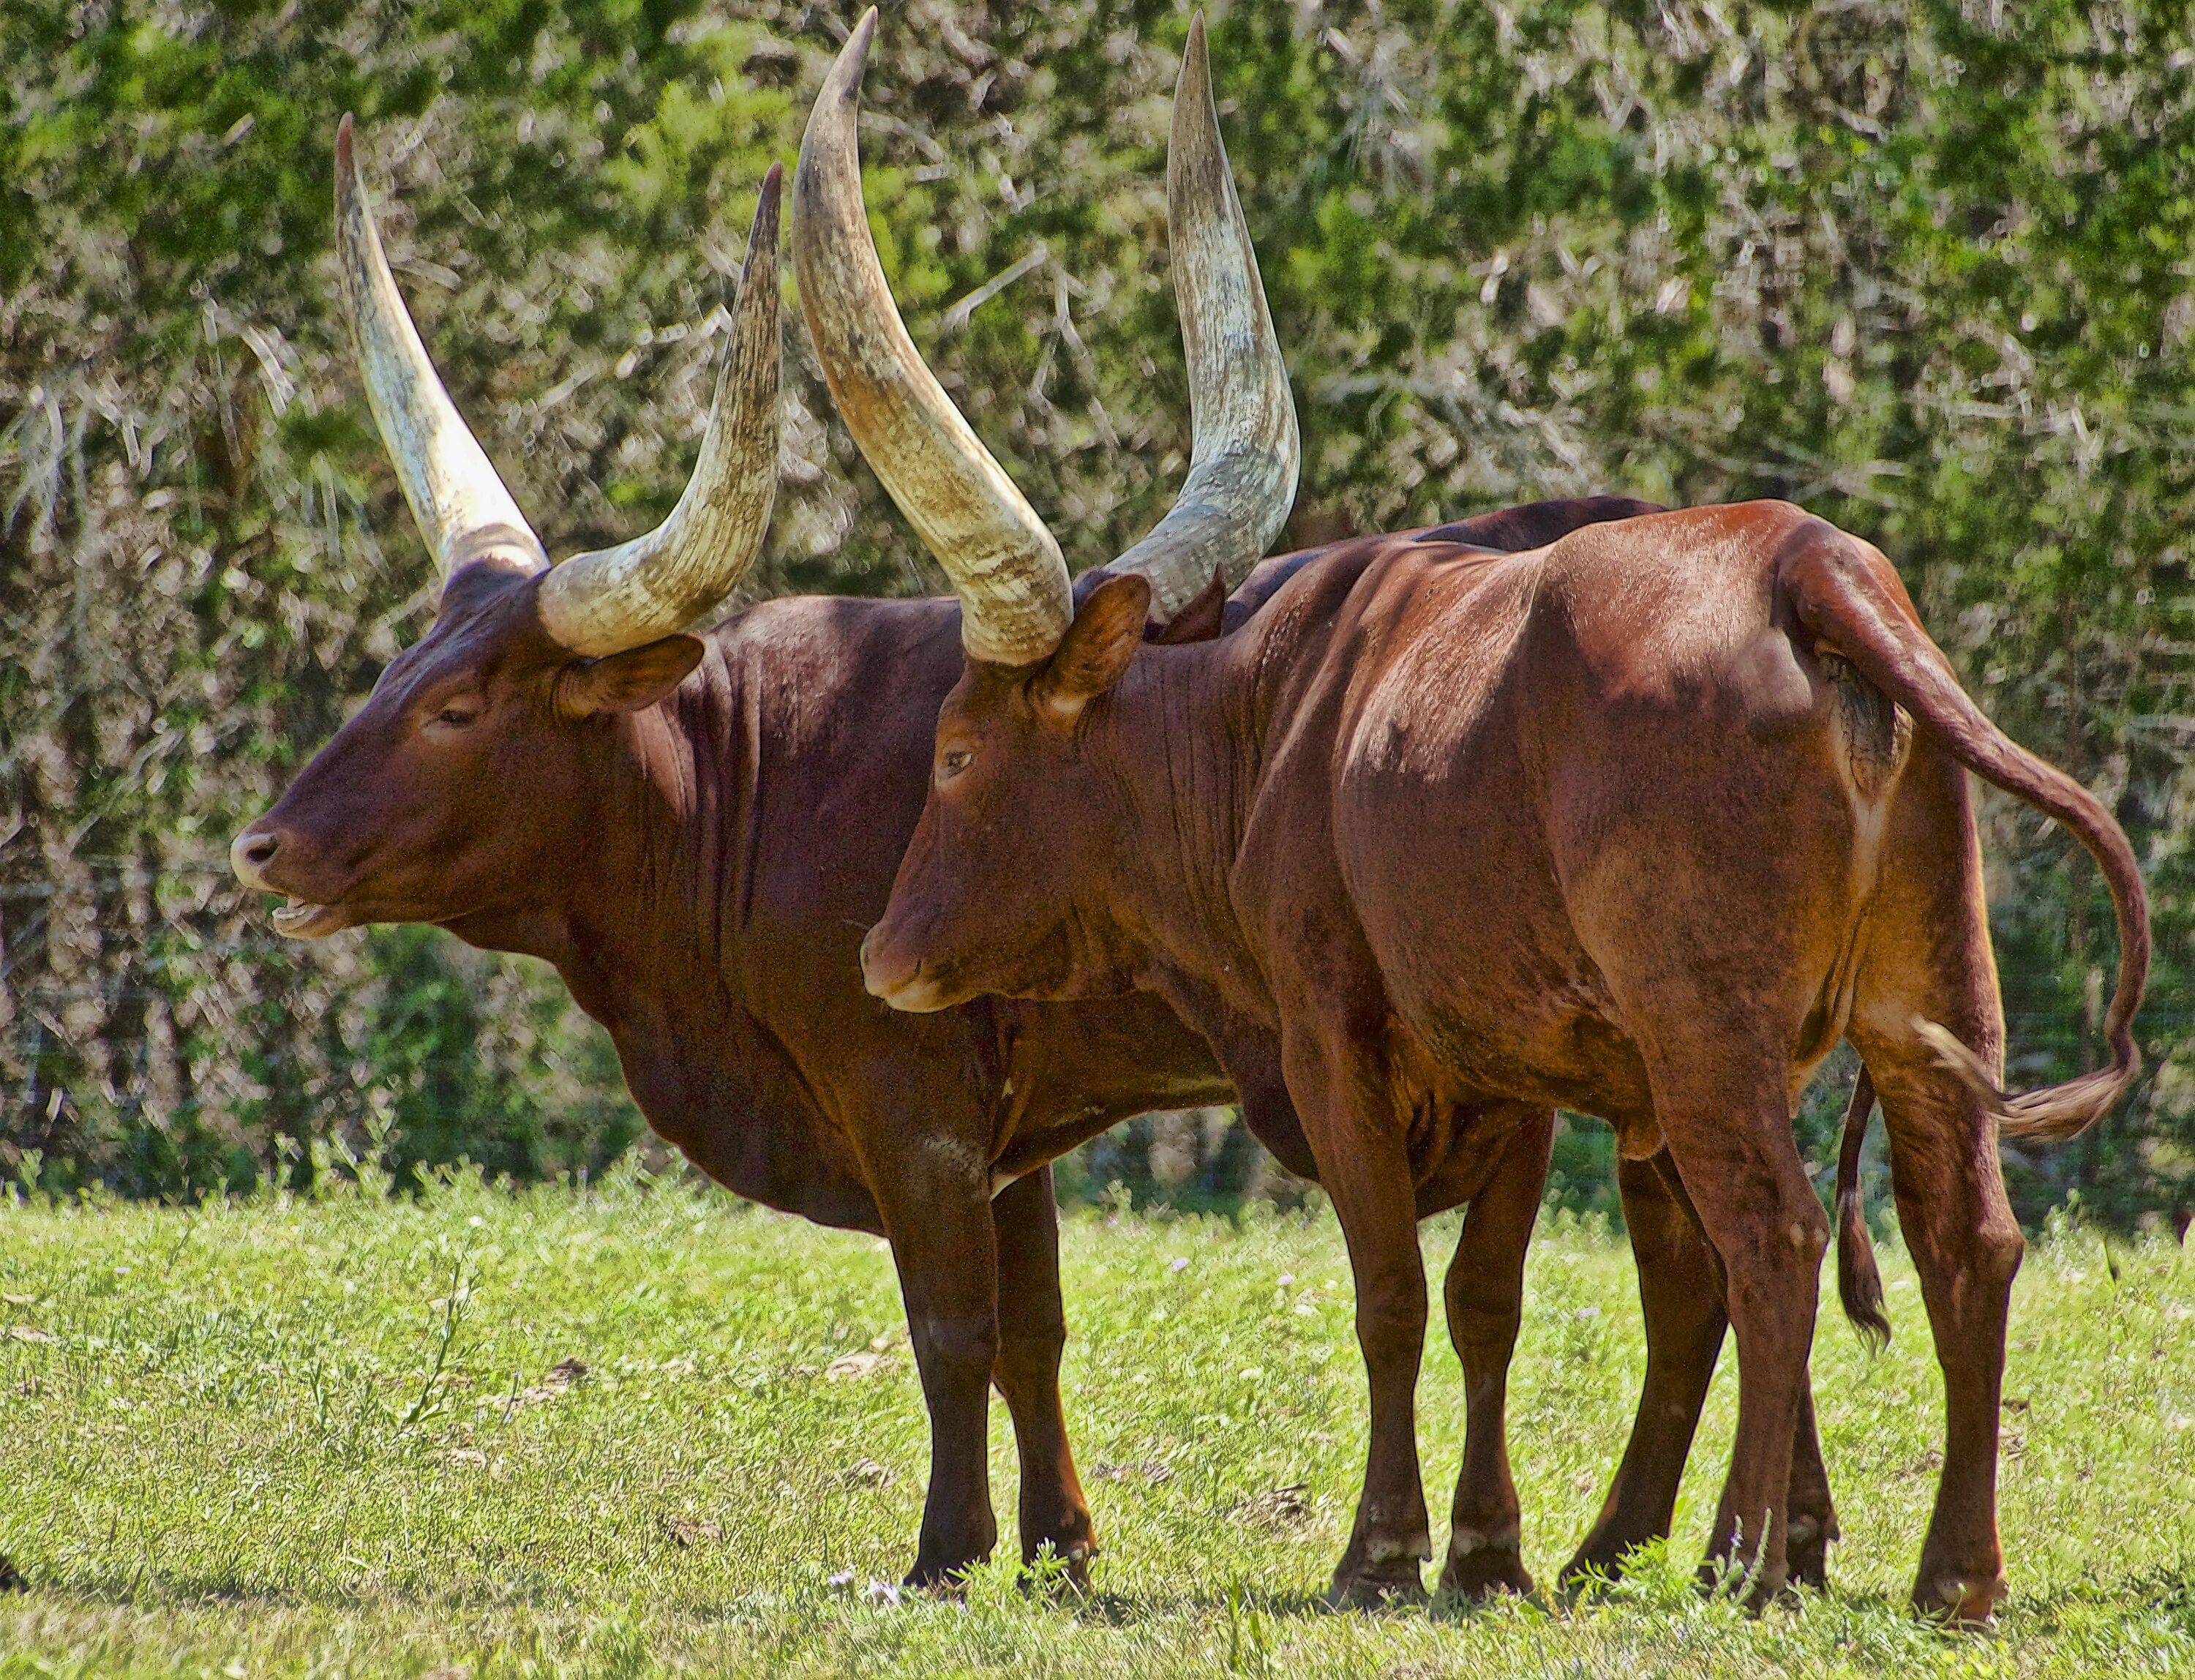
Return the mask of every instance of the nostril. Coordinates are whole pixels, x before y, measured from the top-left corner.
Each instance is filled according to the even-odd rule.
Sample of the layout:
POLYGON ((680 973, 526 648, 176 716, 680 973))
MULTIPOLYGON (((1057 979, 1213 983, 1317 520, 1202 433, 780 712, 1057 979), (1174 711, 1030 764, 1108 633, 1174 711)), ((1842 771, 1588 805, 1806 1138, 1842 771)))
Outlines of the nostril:
POLYGON ((239 876, 251 885, 261 885, 257 878, 279 851, 280 835, 275 831, 248 829, 238 835, 231 846, 232 868, 239 876))

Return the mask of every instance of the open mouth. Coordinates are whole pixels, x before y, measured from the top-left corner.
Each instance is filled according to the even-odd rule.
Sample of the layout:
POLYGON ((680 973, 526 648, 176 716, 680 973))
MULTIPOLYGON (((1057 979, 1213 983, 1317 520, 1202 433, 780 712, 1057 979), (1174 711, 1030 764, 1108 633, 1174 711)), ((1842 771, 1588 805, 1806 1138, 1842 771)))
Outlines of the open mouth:
POLYGON ((306 903, 293 898, 274 911, 272 920, 275 930, 287 938, 305 938, 325 937, 348 926, 346 915, 338 907, 306 903))

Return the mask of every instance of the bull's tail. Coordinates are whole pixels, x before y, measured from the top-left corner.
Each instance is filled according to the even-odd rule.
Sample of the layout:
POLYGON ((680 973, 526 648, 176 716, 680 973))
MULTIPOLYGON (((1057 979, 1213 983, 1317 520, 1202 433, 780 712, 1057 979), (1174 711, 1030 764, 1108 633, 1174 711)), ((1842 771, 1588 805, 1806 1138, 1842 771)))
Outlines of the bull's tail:
POLYGON ((1892 1328, 1885 1308, 1885 1294, 1863 1204, 1860 1183, 1861 1156, 1875 1095, 1870 1077, 1864 1065, 1858 1073, 1844 1122, 1836 1179, 1836 1256, 1838 1289, 1843 1309, 1870 1350, 1879 1352, 1892 1340, 1892 1328))
POLYGON ((2118 977, 2104 1024, 2111 1059, 2107 1066, 2054 1087, 2021 1094, 2005 1094, 1979 1058, 1939 1023, 1919 1021, 1915 1026, 1941 1061, 1982 1097, 1997 1115, 2002 1135, 2024 1143, 2058 1143, 2077 1135, 2106 1115, 2133 1082, 2141 1062, 2130 1026, 2143 995, 2152 953, 2145 889, 2128 837, 2103 805, 2076 781, 2014 742, 1995 725, 1959 685, 1946 659, 1920 627, 1894 575, 1859 543, 1820 522, 1811 522, 1789 542, 1779 559, 1779 577, 1806 628, 1940 740, 1966 769, 2043 811, 2077 839, 2102 870, 2114 904, 2120 950, 2118 977))

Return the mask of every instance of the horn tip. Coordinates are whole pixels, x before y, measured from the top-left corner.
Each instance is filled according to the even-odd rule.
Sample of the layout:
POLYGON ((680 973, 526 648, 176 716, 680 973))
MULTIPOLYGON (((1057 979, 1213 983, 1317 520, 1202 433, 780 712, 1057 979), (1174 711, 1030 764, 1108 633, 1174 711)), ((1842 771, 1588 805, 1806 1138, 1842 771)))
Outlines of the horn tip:
POLYGON ((339 187, 345 182, 354 171, 354 120, 352 113, 345 112, 339 120, 335 136, 335 162, 339 187))
POLYGON ((849 38, 841 55, 841 62, 849 72, 848 78, 856 88, 865 70, 867 56, 879 26, 879 17, 878 7, 871 5, 849 38))
POLYGON ((1214 102, 1206 26, 1201 9, 1193 14, 1182 58, 1176 93, 1177 134, 1183 122, 1196 122, 1204 113, 1213 110, 1214 102))
POLYGON ((776 261, 780 211, 784 170, 781 163, 772 163, 760 185, 750 237, 749 266, 754 263, 757 253, 766 250, 769 262, 776 261))

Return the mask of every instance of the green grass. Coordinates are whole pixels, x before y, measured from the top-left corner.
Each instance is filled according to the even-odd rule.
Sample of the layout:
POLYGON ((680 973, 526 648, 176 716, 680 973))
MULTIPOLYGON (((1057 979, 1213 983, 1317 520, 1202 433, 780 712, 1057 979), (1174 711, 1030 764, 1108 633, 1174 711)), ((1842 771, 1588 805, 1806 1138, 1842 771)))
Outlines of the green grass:
MULTIPOLYGON (((2169 1240, 2107 1248, 2093 1233, 2060 1233, 2031 1253, 2015 1303, 2002 1504, 2014 1596, 1996 1631, 1961 1636, 1921 1626, 1901 1609, 1933 1486, 1940 1391, 1909 1267, 1886 1255, 1898 1341, 1871 1361, 1838 1319, 1824 1318, 1814 1367, 1844 1530, 1830 1596, 1749 1620, 1688 1585, 1729 1442, 1735 1374, 1726 1356, 1669 1549, 1612 1596, 1569 1612, 1530 1603, 1475 1613, 1328 1615, 1314 1603, 1345 1535, 1363 1452, 1363 1389, 1343 1250, 1330 1219, 1069 1221, 1066 1234, 1069 1416, 1106 1550, 1087 1601, 1024 1593, 1003 1562, 976 1578, 961 1603, 871 1595, 910 1562, 927 1455, 924 1419, 889 1261, 880 1245, 743 1209, 719 1193, 624 1180, 593 1192, 504 1194, 461 1183, 394 1204, 358 1196, 174 1209, 0 1207, 0 1542, 33 1585, 0 1601, 0 1677, 52 1674, 1051 1673, 1071 1676, 2195 1673, 2195 1273, 2169 1240), (568 1387, 550 1374, 570 1358, 589 1368, 568 1387)), ((1589 1520, 1628 1429, 1643 1353, 1628 1256, 1597 1228, 1565 1225, 1536 1243, 1511 1412, 1530 1566, 1548 1576, 1589 1520)), ((1444 1342, 1428 1354, 1420 1418, 1430 1496, 1442 1512, 1460 1450, 1461 1383, 1444 1342)), ((1010 1533, 1015 1468, 1002 1407, 994 1407, 994 1496, 1010 1533)), ((1435 1277, 1455 1227, 1444 1219, 1426 1232, 1435 1277)))

